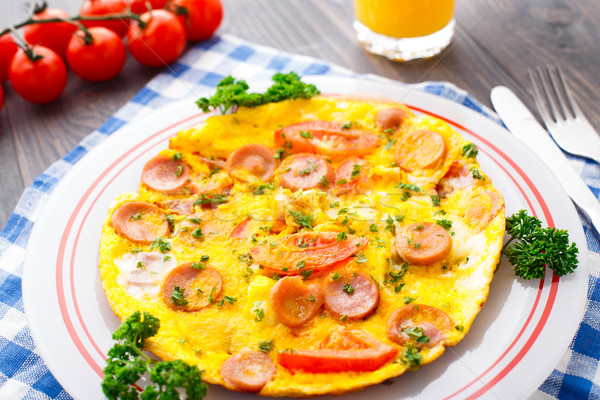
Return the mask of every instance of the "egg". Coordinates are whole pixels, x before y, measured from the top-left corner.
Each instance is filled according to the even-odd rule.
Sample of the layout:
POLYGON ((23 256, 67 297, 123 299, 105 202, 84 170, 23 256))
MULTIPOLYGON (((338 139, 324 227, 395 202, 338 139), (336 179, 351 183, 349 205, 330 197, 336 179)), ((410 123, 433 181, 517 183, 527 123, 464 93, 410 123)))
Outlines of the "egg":
POLYGON ((203 380, 238 391, 255 392, 264 396, 308 396, 354 392, 430 363, 464 338, 484 303, 499 259, 505 227, 504 201, 475 159, 477 149, 442 120, 426 115, 415 115, 405 105, 377 100, 319 96, 240 109, 234 114, 212 116, 199 126, 179 132, 156 158, 148 161, 137 192, 124 193, 113 201, 102 229, 99 264, 100 276, 107 300, 116 315, 123 320, 139 309, 161 319, 158 334, 147 341, 147 349, 165 360, 180 359, 203 370, 203 380))

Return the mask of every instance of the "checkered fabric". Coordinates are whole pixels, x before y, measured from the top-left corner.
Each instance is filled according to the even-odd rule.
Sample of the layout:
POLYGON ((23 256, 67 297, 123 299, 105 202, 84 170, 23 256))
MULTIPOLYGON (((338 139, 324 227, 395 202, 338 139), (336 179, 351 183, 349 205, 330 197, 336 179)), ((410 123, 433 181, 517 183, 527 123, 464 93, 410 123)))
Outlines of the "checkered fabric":
MULTIPOLYGON (((234 37, 223 35, 198 44, 187 51, 185 55, 153 79, 123 107, 69 153, 46 170, 26 189, 4 228, 0 233, 0 399, 71 399, 45 365, 29 333, 23 307, 21 281, 25 249, 33 226, 43 206, 58 182, 77 162, 80 158, 108 136, 129 122, 165 105, 187 96, 196 96, 214 87, 224 76, 231 75, 250 81, 267 80, 277 71, 295 71, 301 75, 352 76, 367 79, 383 79, 375 76, 360 76, 348 70, 321 60, 287 53, 249 43, 234 37)), ((588 305, 584 320, 568 351, 556 369, 532 397, 538 399, 567 399, 600 398, 600 312, 600 286, 596 284, 600 276, 600 243, 585 219, 582 219, 588 242, 591 272, 588 297, 588 305)), ((469 94, 446 82, 428 82, 415 85, 418 89, 453 100, 478 112, 501 124, 497 117, 469 94)), ((574 166, 598 196, 600 192, 600 166, 571 157, 574 166)))

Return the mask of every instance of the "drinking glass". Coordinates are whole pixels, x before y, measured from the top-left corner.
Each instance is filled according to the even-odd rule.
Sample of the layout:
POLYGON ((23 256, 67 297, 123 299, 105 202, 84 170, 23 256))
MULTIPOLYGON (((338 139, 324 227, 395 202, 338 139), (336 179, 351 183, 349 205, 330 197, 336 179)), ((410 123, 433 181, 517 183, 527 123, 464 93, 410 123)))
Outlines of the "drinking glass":
POLYGON ((455 23, 454 16, 454 0, 354 0, 355 16, 354 27, 356 31, 358 40, 365 49, 372 53, 382 55, 393 60, 404 61, 435 56, 443 50, 450 42, 454 32, 455 23))

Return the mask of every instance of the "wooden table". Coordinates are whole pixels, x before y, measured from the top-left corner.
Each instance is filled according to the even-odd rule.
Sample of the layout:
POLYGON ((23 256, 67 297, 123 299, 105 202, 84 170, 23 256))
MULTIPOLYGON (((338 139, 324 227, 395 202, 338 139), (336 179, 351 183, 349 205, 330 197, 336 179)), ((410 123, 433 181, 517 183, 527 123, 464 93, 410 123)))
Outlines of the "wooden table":
MULTIPOLYGON (((357 44, 352 26, 353 13, 352 0, 222 0, 225 8, 225 18, 218 32, 231 34, 250 41, 287 51, 321 58, 362 73, 372 73, 406 82, 433 80, 450 81, 468 91, 489 106, 490 88, 500 84, 510 87, 533 109, 526 68, 556 62, 563 66, 581 107, 596 128, 600 130, 600 4, 597 0, 579 0, 575 2, 552 0, 456 0, 457 30, 452 45, 436 58, 406 63, 399 63, 366 53, 357 44)), ((113 80, 98 84, 87 83, 70 73, 67 89, 60 98, 51 104, 40 106, 26 103, 5 83, 5 104, 0 116, 0 226, 4 226, 23 190, 52 163, 59 159, 123 105, 160 70, 142 67, 129 57, 122 73, 113 80)), ((0 0, 0 28, 23 20, 25 15, 25 1, 0 0)), ((50 5, 75 14, 83 0, 49 0, 50 5)))

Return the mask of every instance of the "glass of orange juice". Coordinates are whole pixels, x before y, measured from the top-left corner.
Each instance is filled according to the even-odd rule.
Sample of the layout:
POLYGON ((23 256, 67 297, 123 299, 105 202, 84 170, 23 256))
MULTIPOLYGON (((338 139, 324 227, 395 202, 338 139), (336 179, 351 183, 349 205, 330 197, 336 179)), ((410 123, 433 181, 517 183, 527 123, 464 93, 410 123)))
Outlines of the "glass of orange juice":
POLYGON ((454 0, 354 0, 355 18, 354 26, 357 33, 357 37, 362 46, 371 53, 382 55, 392 60, 403 61, 434 56, 442 51, 450 42, 454 32, 454 0))

